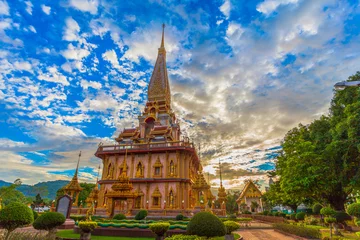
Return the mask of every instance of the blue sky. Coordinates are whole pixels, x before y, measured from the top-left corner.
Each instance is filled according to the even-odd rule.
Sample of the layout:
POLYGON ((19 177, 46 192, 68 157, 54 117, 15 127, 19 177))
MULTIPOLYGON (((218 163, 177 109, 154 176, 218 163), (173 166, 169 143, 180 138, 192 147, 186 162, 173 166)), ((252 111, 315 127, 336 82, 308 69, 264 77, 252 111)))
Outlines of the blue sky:
MULTIPOLYGON (((166 23, 165 45, 167 52, 167 62, 171 87, 173 108, 181 122, 183 132, 196 141, 204 144, 203 153, 208 159, 206 170, 215 174, 215 164, 220 157, 224 162, 235 163, 250 172, 261 170, 262 166, 271 167, 275 157, 268 149, 278 146, 285 133, 300 122, 307 123, 327 112, 332 94, 332 87, 337 81, 344 80, 359 69, 360 41, 359 37, 360 15, 359 1, 325 0, 310 1, 300 0, 226 1, 128 1, 92 0, 34 1, 0 0, 0 143, 1 159, 0 178, 9 181, 20 178, 27 183, 58 179, 68 179, 75 169, 78 151, 83 151, 80 175, 83 181, 94 181, 100 161, 93 156, 99 142, 109 142, 125 127, 134 126, 145 102, 147 86, 157 54, 161 36, 161 24, 166 23)), ((247 176, 237 176, 235 167, 233 173, 239 181, 247 176)))

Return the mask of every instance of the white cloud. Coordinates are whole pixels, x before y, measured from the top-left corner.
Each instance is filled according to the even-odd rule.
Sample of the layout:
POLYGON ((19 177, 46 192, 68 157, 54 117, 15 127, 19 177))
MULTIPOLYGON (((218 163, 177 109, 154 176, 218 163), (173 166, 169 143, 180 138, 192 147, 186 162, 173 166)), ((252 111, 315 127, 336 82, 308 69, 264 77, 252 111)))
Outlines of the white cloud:
POLYGON ((90 87, 96 89, 101 89, 102 85, 101 83, 95 81, 91 81, 81 80, 80 84, 82 88, 86 90, 90 87))
POLYGON ((36 29, 31 25, 30 24, 29 29, 30 31, 34 33, 37 33, 36 29))
POLYGON ((0 2, 0 15, 9 15, 9 7, 6 1, 7 0, 3 0, 1 1, 0 2))
POLYGON ((63 40, 70 41, 79 41, 80 39, 79 33, 80 31, 80 27, 76 21, 71 17, 68 17, 65 22, 66 22, 66 27, 64 28, 65 32, 64 30, 63 40))
POLYGON ((75 60, 81 60, 89 55, 90 53, 91 52, 86 49, 83 49, 75 47, 70 43, 68 46, 69 47, 65 50, 61 51, 61 53, 66 59, 75 60))
POLYGON ((220 9, 220 10, 226 17, 227 20, 230 16, 231 7, 230 0, 225 0, 223 4, 221 5, 219 9, 220 9))
POLYGON ((266 15, 270 15, 273 12, 281 5, 295 4, 300 0, 265 0, 265 1, 258 4, 256 10, 266 15))
POLYGON ((92 14, 96 14, 98 9, 98 0, 70 0, 70 5, 75 8, 81 11, 88 12, 89 12, 92 14))
POLYGON ((113 50, 110 50, 106 51, 106 52, 102 54, 102 58, 107 61, 111 63, 113 67, 119 70, 123 70, 123 67, 120 66, 119 63, 117 55, 115 51, 113 50))
POLYGON ((54 67, 48 67, 47 70, 49 72, 45 73, 41 72, 38 76, 38 79, 41 80, 49 82, 59 83, 65 86, 67 86, 70 84, 67 79, 67 77, 58 72, 57 68, 53 66, 54 67))
POLYGON ((23 142, 19 142, 11 140, 7 138, 0 138, 0 146, 5 149, 8 148, 22 147, 27 145, 27 144, 23 142))
POLYGON ((28 13, 28 14, 32 15, 32 11, 33 5, 31 2, 32 1, 25 1, 26 6, 26 10, 28 13))
POLYGON ((42 10, 45 14, 50 15, 51 11, 51 7, 49 6, 47 6, 43 4, 41 6, 42 10))
POLYGON ((21 62, 16 61, 14 64, 15 69, 22 71, 26 71, 30 72, 34 71, 32 69, 32 65, 28 62, 25 61, 21 62))

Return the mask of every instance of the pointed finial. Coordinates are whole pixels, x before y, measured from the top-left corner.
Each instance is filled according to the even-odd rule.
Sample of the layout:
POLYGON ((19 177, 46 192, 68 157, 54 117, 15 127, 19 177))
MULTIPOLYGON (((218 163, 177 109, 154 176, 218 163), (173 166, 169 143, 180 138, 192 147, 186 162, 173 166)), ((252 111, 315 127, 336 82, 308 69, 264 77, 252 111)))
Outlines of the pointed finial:
POLYGON ((74 179, 76 176, 76 179, 78 175, 78 171, 81 154, 81 152, 80 150, 78 157, 79 155, 76 169, 74 176, 74 179))
POLYGON ((162 39, 160 48, 164 48, 164 33, 165 25, 163 22, 162 26, 163 30, 162 28, 162 39))
POLYGON ((220 185, 222 188, 222 178, 221 167, 221 163, 219 159, 219 163, 220 177, 220 185))

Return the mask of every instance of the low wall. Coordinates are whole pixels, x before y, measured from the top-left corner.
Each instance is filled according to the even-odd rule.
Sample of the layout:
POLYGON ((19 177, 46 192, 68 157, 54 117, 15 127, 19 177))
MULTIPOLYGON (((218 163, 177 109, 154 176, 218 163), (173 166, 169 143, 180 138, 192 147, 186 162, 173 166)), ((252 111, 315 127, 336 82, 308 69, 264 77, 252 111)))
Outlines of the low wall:
MULTIPOLYGON (((106 228, 102 227, 97 227, 92 233, 92 235, 97 236, 111 236, 132 237, 156 237, 156 235, 149 229, 129 228, 116 228, 110 227, 106 228)), ((170 230, 166 232, 167 236, 171 236, 175 234, 185 234, 186 232, 185 230, 177 229, 173 230, 170 230)), ((74 229, 74 233, 80 233, 80 231, 79 227, 75 226, 74 229)))
POLYGON ((251 218, 258 221, 273 223, 281 223, 285 222, 285 219, 282 217, 270 216, 247 214, 241 214, 237 217, 251 218))

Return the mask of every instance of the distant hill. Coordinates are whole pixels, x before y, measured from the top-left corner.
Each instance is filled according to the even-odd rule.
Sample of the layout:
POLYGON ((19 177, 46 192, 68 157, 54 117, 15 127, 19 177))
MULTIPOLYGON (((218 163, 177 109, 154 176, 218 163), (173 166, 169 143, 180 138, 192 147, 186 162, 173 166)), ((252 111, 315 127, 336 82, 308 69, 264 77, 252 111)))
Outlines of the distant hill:
MULTIPOLYGON (((46 198, 55 199, 57 190, 69 183, 69 181, 63 180, 58 180, 54 181, 40 182, 34 185, 30 185, 24 184, 16 188, 26 196, 34 196, 40 191, 41 196, 42 198, 46 198), (47 193, 46 195, 46 191, 47 189, 47 193)), ((7 186, 11 185, 11 183, 0 180, 0 187, 7 186)))

